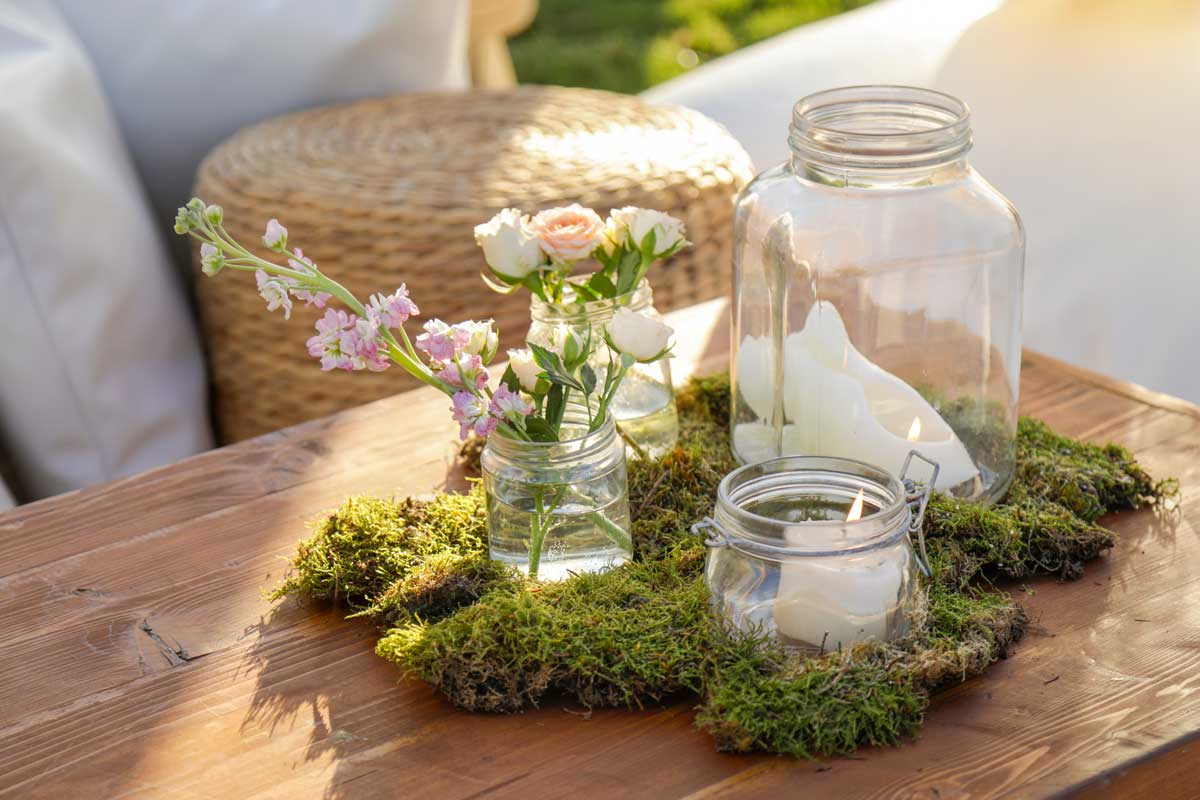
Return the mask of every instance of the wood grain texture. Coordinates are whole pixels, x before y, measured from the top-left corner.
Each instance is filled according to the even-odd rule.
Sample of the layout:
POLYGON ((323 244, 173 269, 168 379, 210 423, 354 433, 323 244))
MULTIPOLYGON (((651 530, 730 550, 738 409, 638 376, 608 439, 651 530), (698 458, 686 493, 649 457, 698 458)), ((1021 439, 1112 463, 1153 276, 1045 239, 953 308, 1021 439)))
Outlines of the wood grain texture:
MULTIPOLYGON (((430 391, 410 392, 105 486, 32 504, 0 516, 0 797, 516 797, 573 796, 707 798, 762 796, 869 798, 1079 797, 1169 800, 1200 797, 1196 739, 1200 721, 1200 501, 1200 411, 1188 404, 1029 353, 1022 369, 1022 410, 1071 435, 1127 444, 1154 474, 1180 476, 1185 502, 1174 512, 1145 510, 1108 519, 1122 536, 1116 548, 1072 584, 1045 579, 1012 588, 1035 620, 1030 634, 984 678, 972 680, 937 697, 921 734, 909 744, 824 762, 717 754, 707 736, 694 731, 689 701, 635 711, 548 707, 510 716, 469 715, 451 708, 422 683, 405 680, 372 653, 374 633, 366 624, 343 621, 338 610, 262 600, 308 523, 351 493, 416 494, 459 482, 452 465, 453 431, 441 397, 430 391)), ((677 376, 721 367, 729 338, 724 303, 718 300, 673 315, 681 340, 677 376)))

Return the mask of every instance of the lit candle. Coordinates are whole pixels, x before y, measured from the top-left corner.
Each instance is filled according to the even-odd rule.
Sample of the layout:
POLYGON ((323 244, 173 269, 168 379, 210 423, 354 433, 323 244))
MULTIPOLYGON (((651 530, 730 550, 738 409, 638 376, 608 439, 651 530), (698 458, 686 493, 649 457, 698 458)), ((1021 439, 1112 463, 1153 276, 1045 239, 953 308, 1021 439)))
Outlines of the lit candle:
MULTIPOLYGON (((832 302, 820 301, 812 307, 803 329, 785 337, 782 381, 773 381, 767 340, 746 339, 738 350, 739 392, 748 405, 762 418, 769 418, 771 385, 782 384, 784 421, 777 448, 782 455, 831 455, 863 461, 898 474, 908 453, 913 449, 941 465, 935 488, 945 490, 976 478, 979 472, 963 444, 939 413, 911 386, 863 356, 849 340, 844 324, 832 302)), ((739 424, 734 433, 735 447, 742 458, 756 459, 775 450, 775 431, 762 423, 739 424)))
MULTIPOLYGON (((904 586, 908 555, 902 546, 893 546, 858 553, 817 557, 782 563, 774 615, 777 631, 788 639, 830 651, 872 639, 887 639, 889 621, 896 612, 904 586)), ((860 489, 846 516, 847 523, 857 520, 863 515, 864 492, 860 489)), ((787 538, 794 543, 800 543, 801 535, 788 533, 787 538)), ((843 538, 851 535, 848 529, 843 532, 843 538)))

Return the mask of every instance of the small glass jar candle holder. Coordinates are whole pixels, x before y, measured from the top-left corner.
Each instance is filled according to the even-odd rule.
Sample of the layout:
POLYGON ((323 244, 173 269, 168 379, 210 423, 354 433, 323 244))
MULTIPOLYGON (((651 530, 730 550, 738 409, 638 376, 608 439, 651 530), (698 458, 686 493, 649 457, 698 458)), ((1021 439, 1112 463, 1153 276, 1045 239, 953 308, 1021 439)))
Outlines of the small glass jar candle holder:
POLYGON ((578 405, 567 408, 562 427, 564 441, 546 443, 518 440, 498 434, 489 435, 481 456, 481 468, 486 497, 490 557, 543 580, 559 580, 571 572, 595 572, 627 562, 632 556, 625 449, 610 417, 597 430, 589 432, 587 411, 578 405))
MULTIPOLYGON (((617 392, 610 409, 622 435, 647 456, 656 457, 669 451, 677 440, 679 428, 669 358, 650 364, 636 363, 630 368, 617 392)), ((621 306, 661 319, 653 304, 653 295, 648 282, 644 278, 634 291, 613 298, 578 303, 569 287, 562 303, 549 303, 534 297, 531 304, 531 326, 526 339, 555 349, 570 331, 583 338, 591 336, 593 342, 600 343, 589 363, 602 385, 608 366, 608 349, 603 344, 604 328, 621 306)))
POLYGON ((916 570, 928 571, 923 539, 919 536, 921 556, 916 555, 909 533, 920 532, 925 506, 938 472, 938 465, 910 452, 899 478, 883 469, 857 461, 832 457, 783 457, 741 467, 721 481, 713 517, 698 522, 692 530, 705 533, 709 545, 706 573, 714 607, 738 629, 774 634, 784 645, 806 652, 828 652, 870 640, 890 641, 905 635, 916 594, 916 570), (914 456, 933 467, 928 482, 921 486, 907 477, 914 456))

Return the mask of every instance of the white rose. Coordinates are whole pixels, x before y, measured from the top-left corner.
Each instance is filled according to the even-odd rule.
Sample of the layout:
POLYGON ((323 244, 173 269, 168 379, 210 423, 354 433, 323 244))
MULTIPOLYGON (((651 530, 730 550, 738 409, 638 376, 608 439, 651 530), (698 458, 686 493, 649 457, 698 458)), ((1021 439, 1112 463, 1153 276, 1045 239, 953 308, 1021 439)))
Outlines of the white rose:
POLYGON ((528 220, 517 209, 505 209, 494 216, 490 221, 476 226, 474 230, 476 243, 481 247, 489 267, 498 274, 518 281, 548 263, 547 258, 540 245, 538 237, 528 228, 528 220))
POLYGON ((606 327, 610 344, 620 353, 632 356, 636 361, 647 362, 654 361, 664 353, 669 347, 673 329, 667 325, 649 316, 633 311, 627 307, 621 307, 606 327))
POLYGON ((462 350, 468 354, 480 356, 485 363, 489 363, 498 350, 498 336, 494 329, 492 319, 483 321, 466 321, 454 326, 465 333, 462 350))
POLYGON ((518 379, 523 390, 533 393, 542 369, 535 361, 532 352, 528 349, 509 349, 507 353, 509 358, 509 364, 518 379))
POLYGON ((660 211, 629 206, 621 209, 613 209, 610 213, 610 229, 620 236, 616 241, 635 250, 640 248, 647 235, 653 230, 655 237, 655 256, 660 255, 686 243, 684 236, 684 224, 679 220, 660 211))

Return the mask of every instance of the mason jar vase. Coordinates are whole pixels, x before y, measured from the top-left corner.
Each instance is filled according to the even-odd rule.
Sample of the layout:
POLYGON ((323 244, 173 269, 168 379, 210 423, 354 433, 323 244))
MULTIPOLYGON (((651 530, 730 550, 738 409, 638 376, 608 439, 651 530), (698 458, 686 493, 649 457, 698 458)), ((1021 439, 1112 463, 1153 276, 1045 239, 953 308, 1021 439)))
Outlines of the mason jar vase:
POLYGON ((790 133, 791 159, 759 175, 739 197, 735 214, 732 437, 735 455, 745 464, 784 455, 828 455, 857 459, 895 472, 911 448, 942 464, 937 489, 972 500, 998 501, 1013 477, 1021 342, 1021 300, 1025 239, 1017 212, 967 163, 973 135, 967 105, 946 94, 910 87, 864 86, 821 92, 796 103, 790 133))
POLYGON ((562 427, 563 441, 547 443, 523 441, 496 433, 489 436, 481 455, 481 468, 485 492, 490 558, 513 566, 535 578, 555 581, 573 573, 602 571, 632 559, 625 450, 610 417, 596 430, 589 433, 587 409, 574 404, 566 410, 562 427))
MULTIPOLYGON (((615 419, 622 437, 631 443, 630 455, 656 457, 666 453, 676 444, 679 428, 669 358, 649 364, 635 363, 627 373, 613 400, 609 411, 615 419)), ((570 331, 581 337, 590 336, 595 348, 589 364, 596 372, 599 384, 603 385, 609 362, 609 350, 604 341, 604 329, 619 308, 626 307, 657 319, 662 317, 654 308, 651 286, 644 278, 634 291, 613 298, 577 303, 568 287, 563 302, 549 303, 534 297, 531 304, 531 326, 527 337, 528 341, 558 349, 570 331)))
POLYGON ((713 516, 694 526, 694 531, 706 533, 708 545, 706 576, 715 610, 739 630, 773 635, 786 646, 805 652, 828 652, 870 640, 891 641, 907 633, 916 598, 918 561, 909 533, 918 529, 929 489, 862 462, 838 458, 793 456, 747 465, 732 472, 721 482, 713 516))

